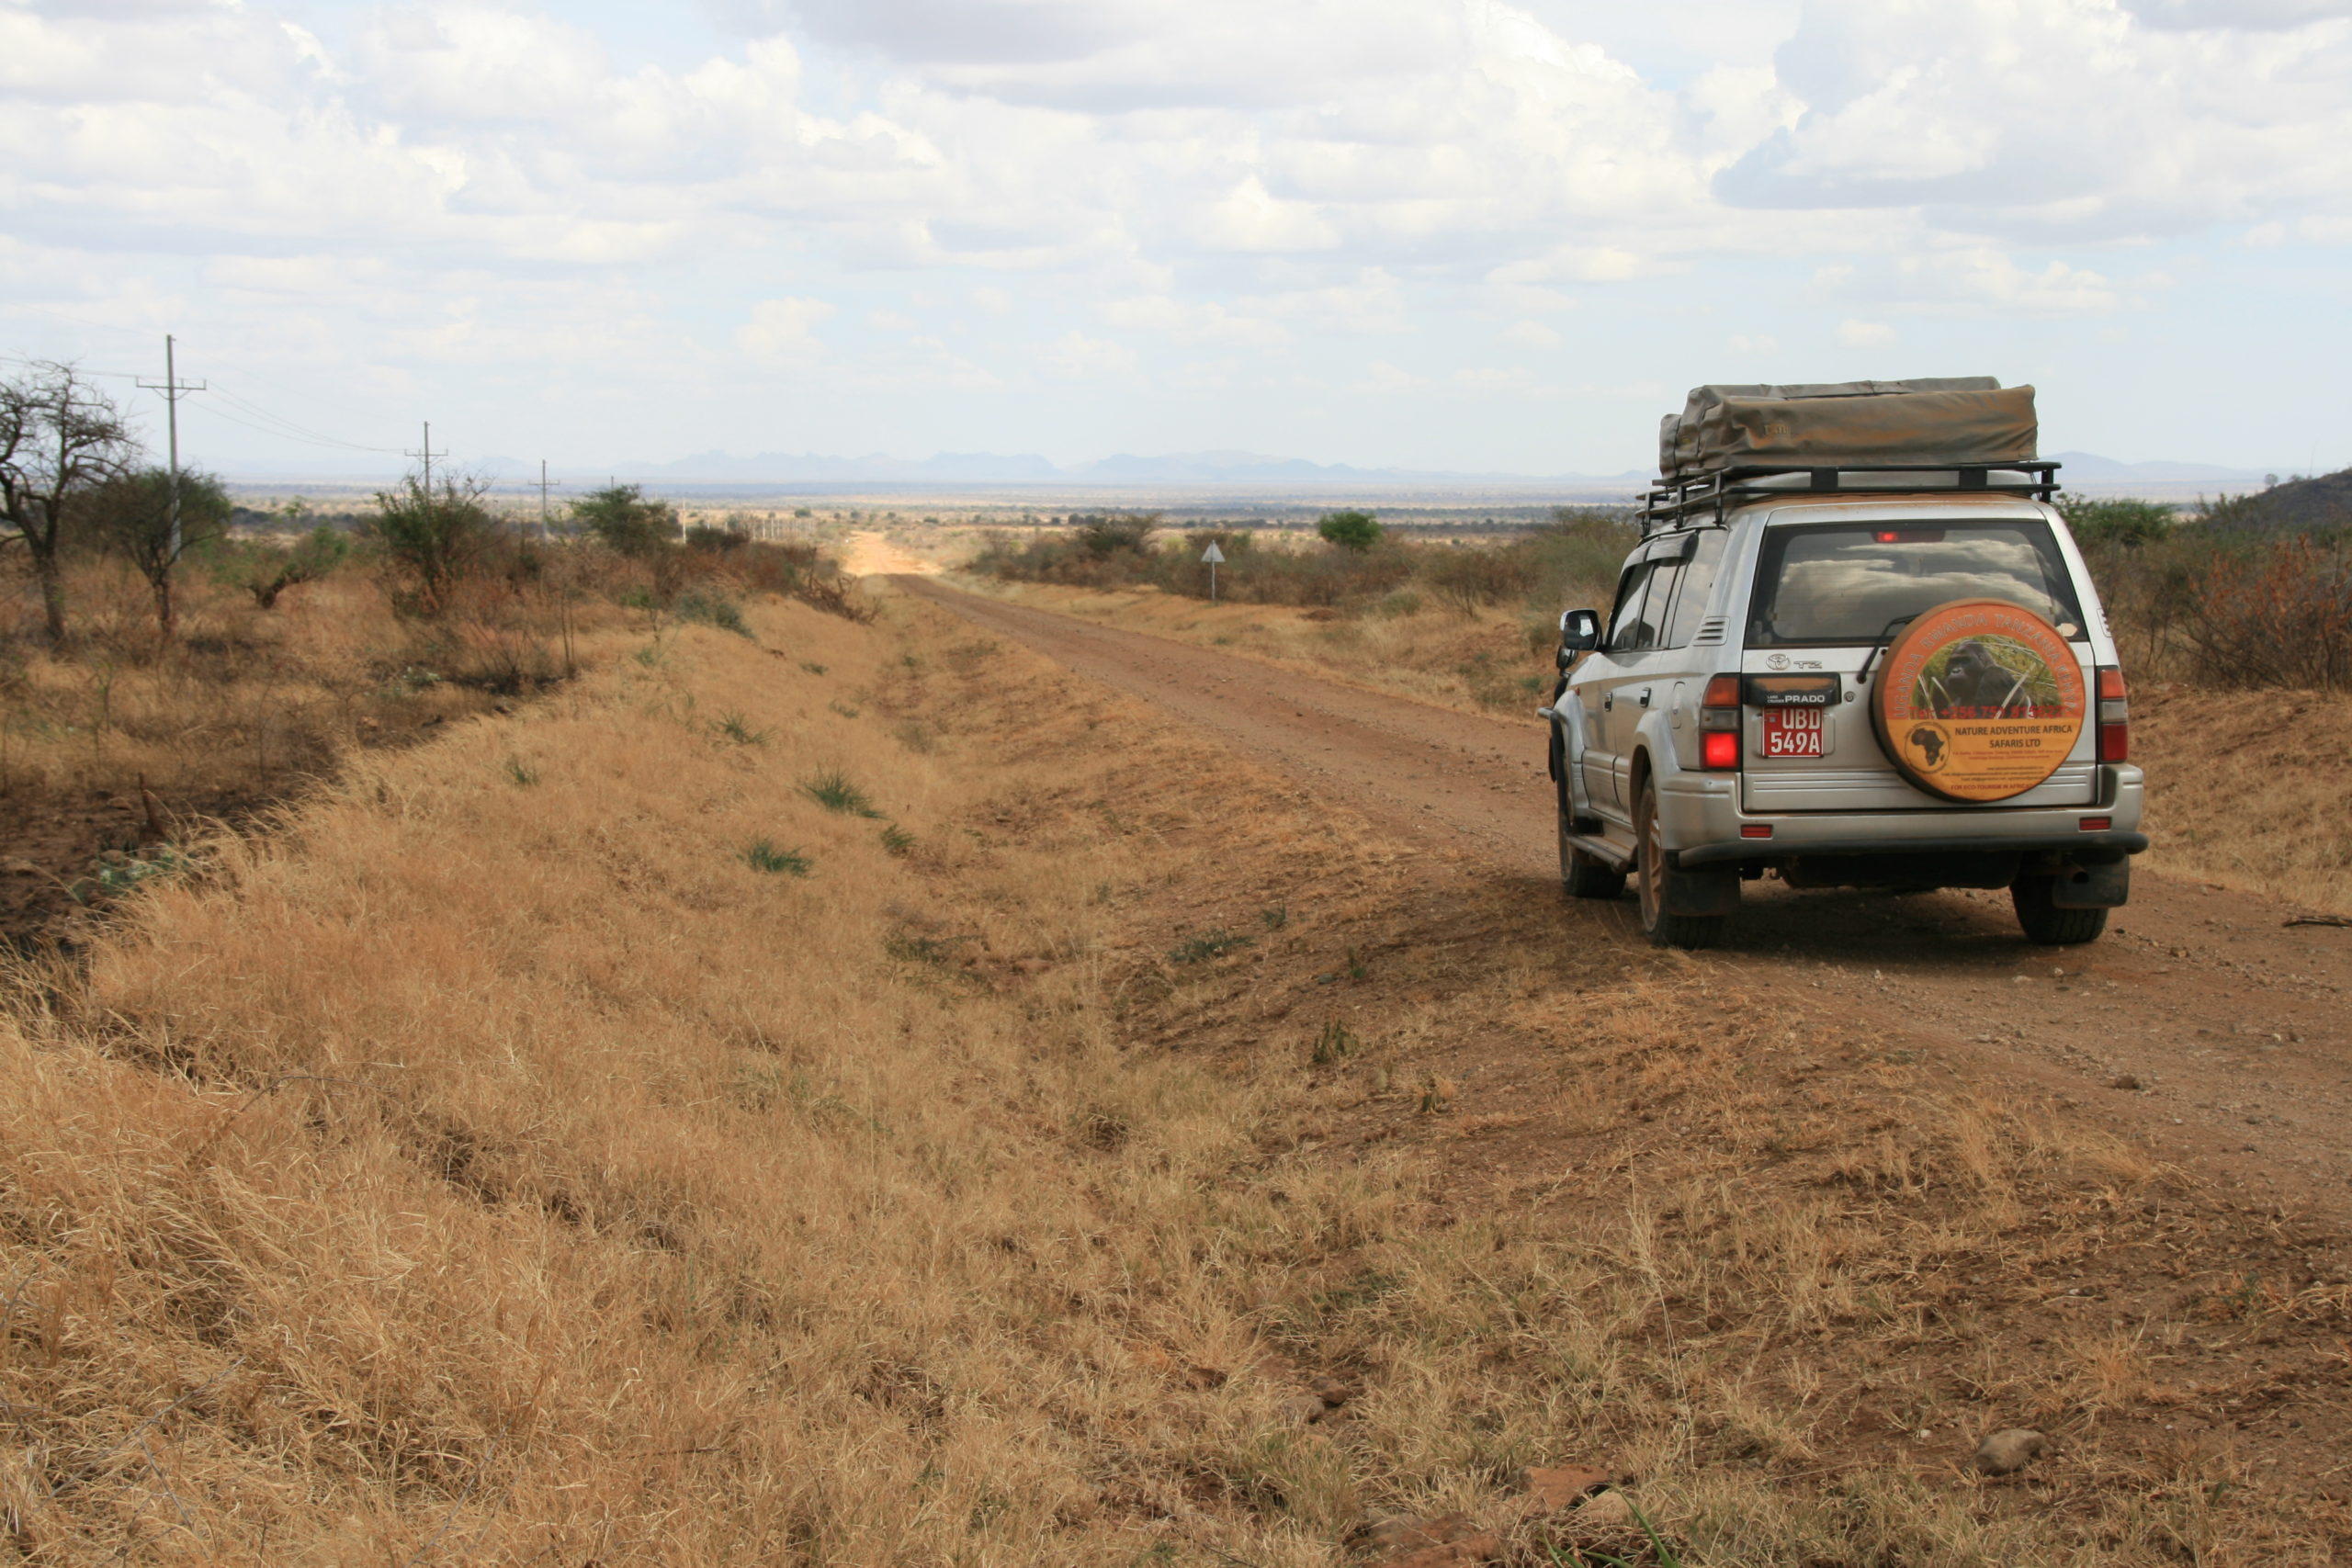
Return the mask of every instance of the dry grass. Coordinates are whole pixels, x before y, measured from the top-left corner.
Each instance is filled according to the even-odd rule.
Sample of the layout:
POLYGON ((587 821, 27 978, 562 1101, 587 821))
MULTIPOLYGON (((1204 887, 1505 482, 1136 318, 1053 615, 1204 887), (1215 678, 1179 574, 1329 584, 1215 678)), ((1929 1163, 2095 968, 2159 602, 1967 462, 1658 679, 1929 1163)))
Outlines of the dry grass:
POLYGON ((127 788, 139 777, 161 792, 266 789, 326 761, 335 748, 390 721, 407 728, 434 715, 451 716, 486 704, 446 678, 447 655, 499 640, 494 629, 460 621, 448 628, 440 648, 395 618, 375 582, 351 571, 288 591, 273 612, 261 612, 243 595, 196 580, 184 592, 181 634, 175 648, 157 650, 144 584, 107 564, 75 570, 70 582, 79 643, 62 656, 28 641, 0 643, 0 794, 127 788))
MULTIPOLYGON (((2258 1491, 2228 1438, 2166 1432, 2179 1385, 2262 1338, 2283 1358, 2341 1332, 2342 1305, 2301 1264, 2128 1147, 2075 1122, 1966 1093, 1800 1007, 1693 993, 1674 959, 1563 941, 1551 906, 1408 850, 923 605, 865 628, 788 605, 752 612, 764 649, 702 628, 592 642, 590 675, 522 713, 464 721, 431 748, 361 758, 263 843, 224 846, 211 881, 149 887, 80 977, 28 973, 0 1037, 0 1537, 29 1561, 1324 1564, 1363 1515, 1466 1506, 1493 1518, 1516 1465, 1578 1458, 1624 1468, 1693 1563, 2321 1562, 2311 1513, 2258 1491), (2061 1435, 2066 1464, 2014 1486, 1973 1481, 1957 1465, 1978 1429, 2031 1418, 2061 1435), (797 787, 838 772, 913 845, 797 787), (1354 1390, 1341 1412, 1308 1426, 1283 1407, 1313 1375, 1354 1390), (755 841, 807 857, 807 877, 763 873, 745 859, 755 841), (2220 1283, 2260 1249, 2276 1300, 2220 1283), (2102 1292, 2096 1318, 2043 1299, 2079 1281, 2102 1292), (2161 1242, 2180 1296, 2132 1271, 2161 1242), (1254 940, 1178 961, 1216 931, 1254 940)), ((1522 1521, 1511 1550, 1543 1562, 1543 1527, 1522 1521)), ((2314 1401, 2341 1396, 2341 1373, 2304 1374, 2314 1401)))
POLYGON ((1263 1096, 1177 1061, 1129 1063, 1116 1051, 1090 959, 1102 903, 1171 861, 1072 806, 1142 759, 1090 745, 1090 716, 1059 702, 1041 727, 1035 675, 941 707, 928 755, 895 739, 883 716, 930 678, 874 636, 795 607, 764 617, 766 639, 829 670, 824 676, 691 627, 521 716, 467 727, 427 752, 364 759, 266 846, 233 849, 219 884, 153 890, 61 1009, 6 1032, 6 1388, 17 1450, 3 1484, 17 1548, 43 1559, 501 1560, 1085 1562, 1181 1502, 1192 1457, 1260 1424, 1274 1393, 1250 1365, 1261 1272, 1309 1237, 1370 1224, 1379 1184, 1338 1171, 1284 1201, 1219 1181, 1250 1154, 1263 1096), (829 814, 792 786, 813 765, 856 777, 919 843, 893 857, 870 819, 829 814), (807 879, 761 875, 741 852, 763 836, 809 856, 807 879), (755 748, 713 731, 729 713, 771 734, 755 748))
POLYGON ((958 574, 950 579, 960 589, 1120 626, 1208 646, 1280 665, 1286 663, 1357 686, 1474 711, 1524 716, 1548 698, 1553 682, 1549 634, 1533 652, 1525 618, 1513 611, 1440 607, 1414 593, 1388 609, 1351 613, 1276 605, 1209 604, 1147 589, 1101 591, 958 574))
POLYGON ((2149 776, 2151 831, 2157 840, 2147 860, 2153 867, 2260 893, 2303 907, 2352 914, 2352 697, 2321 693, 2263 691, 2203 692, 2170 685, 2133 692, 2134 748, 2149 776))

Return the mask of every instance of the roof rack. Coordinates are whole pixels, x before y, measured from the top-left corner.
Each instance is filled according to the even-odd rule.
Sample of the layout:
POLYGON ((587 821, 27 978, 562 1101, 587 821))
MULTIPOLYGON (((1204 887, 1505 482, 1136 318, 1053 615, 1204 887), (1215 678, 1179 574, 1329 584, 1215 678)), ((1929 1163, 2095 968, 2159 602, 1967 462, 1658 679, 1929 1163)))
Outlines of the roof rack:
POLYGON ((1901 465, 1746 465, 1680 479, 1662 479, 1645 492, 1636 514, 1645 536, 1661 529, 1701 524, 1724 525, 1731 507, 1754 502, 1822 494, 1874 495, 1946 491, 2013 494, 2050 502, 2057 488, 2055 461, 2026 460, 1993 463, 1901 465))

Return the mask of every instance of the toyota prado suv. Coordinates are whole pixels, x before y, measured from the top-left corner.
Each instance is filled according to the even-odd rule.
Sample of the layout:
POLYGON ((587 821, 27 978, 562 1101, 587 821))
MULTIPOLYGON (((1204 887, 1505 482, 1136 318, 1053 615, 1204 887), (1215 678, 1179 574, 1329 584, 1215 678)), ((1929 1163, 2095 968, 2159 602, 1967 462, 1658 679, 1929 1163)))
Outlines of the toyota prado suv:
POLYGON ((1771 875, 1794 887, 2007 888, 2026 937, 2046 945, 2090 942, 2129 894, 2130 856, 2143 850, 2141 770, 2130 764, 2123 675, 2091 581, 2052 499, 2056 464, 2032 460, 2031 390, 1976 379, 1826 389, 1702 389, 1682 421, 1668 420, 1666 475, 1642 509, 1643 540, 1624 563, 1611 608, 1561 615, 1560 685, 1547 708, 1563 884, 1572 897, 1611 899, 1635 883, 1642 931, 1659 945, 1710 946, 1740 903, 1742 884, 1771 875))

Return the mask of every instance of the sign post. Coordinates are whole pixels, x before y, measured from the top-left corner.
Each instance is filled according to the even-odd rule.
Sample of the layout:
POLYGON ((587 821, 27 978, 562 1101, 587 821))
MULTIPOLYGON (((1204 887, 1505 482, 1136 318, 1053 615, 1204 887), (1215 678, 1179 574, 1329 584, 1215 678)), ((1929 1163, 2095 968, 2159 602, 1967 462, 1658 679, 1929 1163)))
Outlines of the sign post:
POLYGON ((1216 566, 1226 558, 1215 540, 1207 545, 1201 560, 1208 566, 1209 600, 1214 604, 1217 598, 1216 577, 1216 566))

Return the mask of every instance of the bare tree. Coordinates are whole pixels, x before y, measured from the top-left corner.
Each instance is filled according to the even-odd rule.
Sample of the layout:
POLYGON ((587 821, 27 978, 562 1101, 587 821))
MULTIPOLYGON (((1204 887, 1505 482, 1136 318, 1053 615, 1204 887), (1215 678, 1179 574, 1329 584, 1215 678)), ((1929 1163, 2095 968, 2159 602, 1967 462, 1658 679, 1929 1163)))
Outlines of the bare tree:
POLYGON ((16 378, 0 378, 0 547, 21 541, 27 548, 42 600, 47 635, 53 645, 66 638, 65 606, 60 552, 81 500, 105 481, 122 471, 137 452, 137 444, 122 410, 97 389, 84 383, 72 365, 42 362, 16 378))

